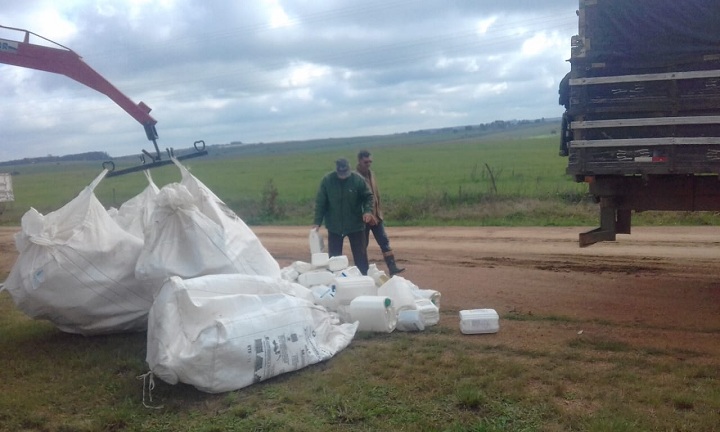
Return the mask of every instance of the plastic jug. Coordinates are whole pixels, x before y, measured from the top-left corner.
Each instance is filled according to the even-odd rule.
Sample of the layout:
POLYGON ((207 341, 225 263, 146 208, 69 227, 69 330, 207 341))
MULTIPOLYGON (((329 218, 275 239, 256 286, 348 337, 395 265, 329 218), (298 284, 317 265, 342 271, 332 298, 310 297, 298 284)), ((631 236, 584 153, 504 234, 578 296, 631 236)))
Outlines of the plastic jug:
POLYGON ((375 280, 376 286, 380 287, 390 279, 383 270, 379 270, 376 264, 372 263, 374 264, 370 264, 367 275, 371 277, 375 280))
POLYGON ((360 331, 385 332, 389 333, 395 330, 397 322, 397 316, 392 306, 392 299, 382 296, 360 296, 353 299, 349 306, 349 312, 352 320, 359 322, 358 329, 360 331))
POLYGON ((462 310, 459 312, 460 320, 460 329, 463 334, 476 334, 497 333, 499 329, 499 318, 497 312, 493 309, 475 309, 471 310, 462 310))
POLYGON ((331 311, 336 311, 339 304, 335 296, 335 292, 333 287, 325 285, 314 285, 311 289, 315 303, 324 307, 331 311))
POLYGON ((422 331, 426 328, 422 318, 421 312, 418 310, 405 309, 398 312, 397 320, 396 329, 400 331, 422 331))
POLYGON ((315 285, 331 285, 334 280, 334 274, 326 270, 315 270, 309 272, 303 273, 298 276, 298 283, 308 288, 309 288, 315 285))
POLYGON ((416 302, 416 298, 413 292, 414 285, 403 277, 397 276, 393 276, 388 281, 378 288, 377 293, 379 295, 386 296, 391 298, 396 311, 404 309, 417 309, 416 302))
POLYGON ((316 253, 312 253, 311 260, 311 264, 316 267, 321 267, 328 266, 329 258, 328 253, 323 252, 320 252, 316 253))
POLYGON ((375 285, 374 281, 370 276, 360 276, 338 277, 334 278, 335 291, 337 300, 341 304, 349 305, 354 298, 361 296, 374 296, 378 295, 378 290, 375 285))
POLYGON ((327 264, 329 270, 334 272, 342 270, 348 268, 349 264, 348 256, 343 255, 338 256, 330 257, 327 264))
POLYGON ((432 326, 438 324, 440 318, 439 311, 439 307, 430 300, 426 299, 416 299, 416 305, 425 326, 426 327, 432 326))
POLYGON ((325 246, 323 237, 318 228, 318 229, 311 229, 309 235, 309 246, 311 254, 320 253, 325 252, 325 246))

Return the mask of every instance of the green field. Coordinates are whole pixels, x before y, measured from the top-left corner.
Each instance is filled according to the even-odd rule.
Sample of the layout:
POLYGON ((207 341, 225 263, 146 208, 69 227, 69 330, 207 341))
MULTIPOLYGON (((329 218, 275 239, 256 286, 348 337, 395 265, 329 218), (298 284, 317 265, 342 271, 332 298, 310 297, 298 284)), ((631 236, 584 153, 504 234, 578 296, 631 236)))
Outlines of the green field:
MULTIPOLYGON (((333 160, 345 156, 353 163, 358 149, 367 148, 373 153, 384 201, 392 219, 394 211, 398 223, 411 224, 447 223, 447 211, 491 201, 522 198, 552 201, 582 197, 586 186, 572 182, 564 173, 565 159, 557 156, 557 136, 550 133, 557 127, 552 122, 510 133, 485 135, 475 133, 446 131, 433 134, 400 134, 391 136, 297 142, 235 147, 212 147, 208 156, 185 161, 192 172, 242 217, 252 223, 274 223, 295 224, 310 223, 313 200, 320 178, 333 168, 333 160), (268 189, 274 189, 277 194, 274 211, 266 211, 268 189), (423 211, 412 213, 419 203, 423 211)), ((63 206, 102 171, 98 163, 59 163, 52 165, 21 165, 4 168, 12 173, 16 202, 8 204, 1 220, 4 225, 17 224, 22 214, 32 206, 44 214, 63 206)), ((143 174, 139 172, 102 180, 95 192, 106 207, 118 206, 142 190, 147 183, 143 174)), ((179 171, 173 165, 152 170, 152 176, 158 186, 179 180, 179 171)), ((471 216, 460 212, 463 223, 488 224, 487 216, 471 216)))
MULTIPOLYGON (((383 136, 238 146, 210 146, 208 156, 184 161, 187 167, 250 225, 275 224, 294 225, 311 224, 314 198, 320 178, 334 167, 334 159, 345 156, 354 164, 356 152, 366 147, 373 153, 388 225, 514 225, 537 226, 597 225, 597 206, 587 197, 587 185, 573 181, 565 172, 566 158, 557 156, 558 138, 555 122, 540 122, 517 126, 501 132, 489 133, 465 129, 383 136)), ((32 207, 44 214, 57 209, 73 198, 102 171, 99 163, 57 163, 3 167, 4 171, 13 173, 15 202, 7 203, 0 219, 2 225, 17 225, 25 212, 32 207)), ((144 174, 139 172, 103 179, 95 192, 105 207, 117 207, 141 191, 147 184, 144 174)), ((634 224, 716 224, 719 218, 714 213, 668 213, 648 212, 634 218, 634 224)), ((152 170, 153 179, 158 186, 180 180, 179 169, 170 165, 152 170)))

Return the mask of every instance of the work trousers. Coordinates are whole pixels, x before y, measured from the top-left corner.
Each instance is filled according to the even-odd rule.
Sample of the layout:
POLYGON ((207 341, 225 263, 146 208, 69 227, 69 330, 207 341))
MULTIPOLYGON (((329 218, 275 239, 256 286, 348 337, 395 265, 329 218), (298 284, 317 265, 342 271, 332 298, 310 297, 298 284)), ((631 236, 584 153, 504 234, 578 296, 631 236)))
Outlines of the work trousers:
POLYGON ((367 254, 367 243, 366 243, 364 231, 359 231, 347 234, 343 236, 332 232, 328 232, 328 253, 330 257, 343 255, 342 249, 345 236, 349 239, 351 249, 353 257, 354 264, 360 271, 362 275, 367 275, 369 264, 367 254))
POLYGON ((385 231, 383 222, 381 221, 375 225, 366 224, 365 233, 365 239, 366 245, 369 245, 369 235, 372 230, 373 237, 374 237, 382 252, 390 252, 391 250, 389 239, 385 231))

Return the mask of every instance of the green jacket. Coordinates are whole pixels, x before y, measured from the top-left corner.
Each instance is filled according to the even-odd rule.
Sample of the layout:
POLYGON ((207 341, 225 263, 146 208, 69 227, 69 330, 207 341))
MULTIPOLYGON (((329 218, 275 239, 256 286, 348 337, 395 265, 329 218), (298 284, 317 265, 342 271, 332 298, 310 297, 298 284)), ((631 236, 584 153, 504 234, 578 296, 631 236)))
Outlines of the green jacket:
POLYGON ((334 170, 323 177, 316 198, 314 224, 320 226, 324 220, 328 231, 342 236, 366 229, 362 218, 364 213, 372 214, 373 202, 373 195, 363 178, 358 174, 353 172, 347 179, 339 179, 334 170))

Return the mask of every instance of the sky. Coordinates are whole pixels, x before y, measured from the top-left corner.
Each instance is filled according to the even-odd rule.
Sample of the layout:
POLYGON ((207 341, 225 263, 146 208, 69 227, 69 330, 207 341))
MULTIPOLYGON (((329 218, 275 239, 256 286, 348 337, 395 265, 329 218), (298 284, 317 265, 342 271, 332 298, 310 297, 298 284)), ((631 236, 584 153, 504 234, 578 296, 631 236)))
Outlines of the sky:
MULTIPOLYGON (((76 52, 90 66, 135 103, 144 102, 157 122, 159 148, 188 148, 199 139, 209 144, 258 143, 387 134, 503 121, 561 117, 562 108, 558 103, 558 83, 569 69, 571 35, 577 34, 577 0, 237 0, 0 0, 0 25, 28 30, 76 52)), ((141 125, 108 97, 62 75, 0 63, 0 161, 31 157, 103 151, 114 157, 155 150, 141 125)), ((23 41, 24 32, 0 29, 0 39, 23 41)), ((31 34, 30 44, 59 47, 31 34)))

